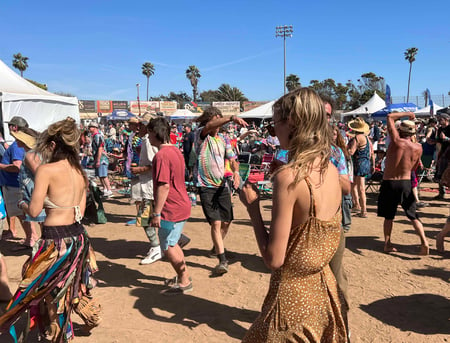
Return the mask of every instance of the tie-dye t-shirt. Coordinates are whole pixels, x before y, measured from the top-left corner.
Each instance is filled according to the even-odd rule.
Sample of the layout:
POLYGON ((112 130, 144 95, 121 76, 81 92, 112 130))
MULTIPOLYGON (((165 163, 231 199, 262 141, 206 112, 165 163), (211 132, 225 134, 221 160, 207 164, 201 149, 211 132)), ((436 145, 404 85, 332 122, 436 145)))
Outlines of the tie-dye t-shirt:
POLYGON ((198 157, 194 172, 198 187, 206 187, 211 188, 220 187, 223 182, 225 170, 225 159, 236 159, 236 156, 229 141, 222 135, 220 133, 214 137, 208 135, 203 139, 201 138, 202 126, 195 131, 195 138, 194 145, 198 157))

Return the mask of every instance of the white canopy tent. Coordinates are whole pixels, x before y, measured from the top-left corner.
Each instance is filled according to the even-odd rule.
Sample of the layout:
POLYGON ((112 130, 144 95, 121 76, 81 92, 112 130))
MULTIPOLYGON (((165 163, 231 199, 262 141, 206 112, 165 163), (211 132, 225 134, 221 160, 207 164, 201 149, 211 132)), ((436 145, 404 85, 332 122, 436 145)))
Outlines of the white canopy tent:
POLYGON ((371 114, 380 110, 387 106, 384 100, 375 92, 374 94, 367 102, 356 109, 349 112, 342 113, 341 116, 341 120, 348 116, 361 116, 371 114))
POLYGON ((187 119, 191 120, 198 117, 200 113, 194 113, 187 109, 177 109, 177 110, 168 116, 172 120, 187 119))
POLYGON ((69 116, 80 122, 78 103, 77 97, 68 97, 60 96, 44 90, 34 85, 23 78, 8 67, 4 62, 0 60, 0 118, 4 129, 5 139, 11 140, 6 122, 15 116, 21 116, 27 120, 29 127, 39 131, 43 130, 56 121, 64 119, 69 116))
MULTIPOLYGON (((430 116, 430 107, 429 105, 423 108, 419 109, 413 113, 417 116, 430 116)), ((441 109, 444 108, 438 105, 434 104, 433 107, 433 114, 436 115, 436 112, 441 109)))
POLYGON ((242 113, 237 116, 244 119, 259 118, 264 119, 271 118, 273 114, 272 109, 273 106, 275 102, 275 100, 274 100, 251 110, 242 113))

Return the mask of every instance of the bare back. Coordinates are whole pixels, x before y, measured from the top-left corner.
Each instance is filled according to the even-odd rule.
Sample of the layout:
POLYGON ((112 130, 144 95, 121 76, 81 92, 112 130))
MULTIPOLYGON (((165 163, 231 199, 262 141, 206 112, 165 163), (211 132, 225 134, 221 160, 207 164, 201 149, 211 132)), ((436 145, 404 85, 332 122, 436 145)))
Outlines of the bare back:
MULTIPOLYGON (((312 185, 312 190, 314 195, 315 203, 316 217, 322 220, 329 220, 335 215, 341 203, 342 194, 339 182, 339 177, 337 169, 330 163, 328 168, 321 181, 321 174, 317 171, 312 171, 308 179, 312 185)), ((293 211, 290 218, 286 218, 285 206, 287 194, 273 194, 278 197, 277 205, 274 197, 274 210, 272 218, 272 225, 276 225, 278 221, 277 215, 281 214, 282 221, 287 220, 291 222, 288 230, 293 227, 298 227, 307 221, 309 217, 310 203, 310 193, 306 181, 302 181, 290 189, 288 197, 294 202, 293 207, 293 211)), ((293 178, 293 173, 287 169, 275 177, 283 178, 285 182, 292 182, 293 178)))
POLYGON ((32 199, 31 205, 37 208, 45 208, 47 215, 44 224, 50 226, 69 225, 75 222, 75 207, 79 206, 81 214, 84 214, 86 202, 86 190, 84 178, 78 171, 69 164, 67 160, 64 160, 43 165, 38 168, 35 181, 35 188, 32 199), (47 199, 57 207, 52 209, 52 206, 46 206, 47 199))
POLYGON ((411 171, 415 169, 417 166, 422 153, 422 148, 420 144, 414 143, 408 138, 402 138, 398 137, 389 144, 387 151, 385 165, 385 169, 383 179, 386 180, 407 180, 411 179, 411 171))

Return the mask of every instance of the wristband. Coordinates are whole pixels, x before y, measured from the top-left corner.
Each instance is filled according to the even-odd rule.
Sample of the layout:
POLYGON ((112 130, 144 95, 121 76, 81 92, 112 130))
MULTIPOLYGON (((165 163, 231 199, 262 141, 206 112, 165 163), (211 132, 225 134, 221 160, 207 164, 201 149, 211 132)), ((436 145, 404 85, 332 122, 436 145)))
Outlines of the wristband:
POLYGON ((23 204, 27 203, 23 200, 21 200, 17 203, 17 207, 20 209, 24 208, 23 207, 23 204))
POLYGON ((234 116, 233 114, 230 118, 230 122, 233 122, 234 120, 234 116))
POLYGON ((155 217, 160 217, 161 215, 161 213, 153 213, 152 215, 153 219, 155 217))

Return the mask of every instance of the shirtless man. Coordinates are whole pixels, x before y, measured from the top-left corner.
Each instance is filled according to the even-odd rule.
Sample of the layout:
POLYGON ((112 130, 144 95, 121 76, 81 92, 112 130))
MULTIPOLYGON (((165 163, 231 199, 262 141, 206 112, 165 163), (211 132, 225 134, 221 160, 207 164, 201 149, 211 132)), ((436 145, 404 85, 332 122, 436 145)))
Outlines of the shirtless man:
POLYGON ((393 224, 393 220, 395 216, 398 204, 400 204, 405 211, 406 215, 411 222, 421 241, 420 255, 427 255, 429 252, 429 246, 424 233, 423 225, 419 220, 416 211, 416 204, 411 185, 411 171, 416 169, 419 163, 422 152, 422 148, 420 144, 411 142, 411 137, 416 134, 415 123, 412 121, 415 117, 414 113, 406 113, 390 113, 387 117, 387 126, 390 137, 390 143, 387 150, 383 179, 378 200, 378 206, 377 213, 379 217, 384 217, 384 239, 385 237, 384 251, 389 253, 397 251, 393 246, 391 242, 391 235, 393 224), (408 115, 410 120, 406 120, 400 123, 397 130, 394 122, 408 115))

